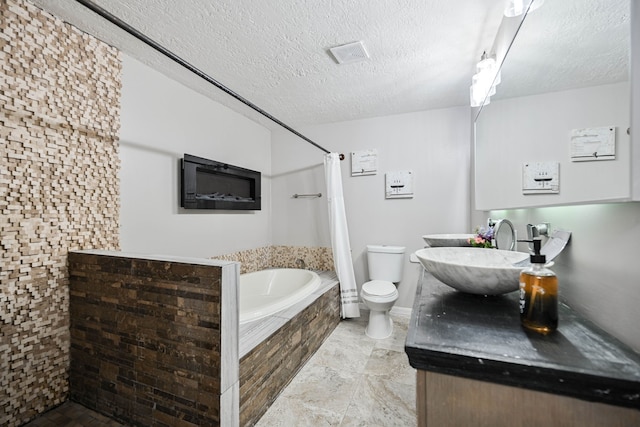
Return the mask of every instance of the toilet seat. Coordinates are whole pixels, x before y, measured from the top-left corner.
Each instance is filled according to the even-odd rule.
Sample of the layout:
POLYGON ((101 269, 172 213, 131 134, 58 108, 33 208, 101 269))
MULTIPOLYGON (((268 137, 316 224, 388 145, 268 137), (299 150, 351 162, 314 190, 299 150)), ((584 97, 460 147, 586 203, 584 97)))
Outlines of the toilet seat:
POLYGON ((363 284, 361 291, 361 297, 374 302, 384 302, 396 299, 398 295, 397 287, 392 282, 380 280, 373 280, 363 284))

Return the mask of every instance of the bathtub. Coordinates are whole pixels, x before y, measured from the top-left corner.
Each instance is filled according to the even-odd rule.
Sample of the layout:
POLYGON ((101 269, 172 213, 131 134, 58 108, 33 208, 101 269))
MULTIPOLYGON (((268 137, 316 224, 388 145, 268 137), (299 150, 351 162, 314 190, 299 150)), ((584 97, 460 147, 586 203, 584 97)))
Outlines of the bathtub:
POLYGON ((240 388, 240 426, 254 426, 285 387, 319 348, 340 322, 340 295, 338 279, 333 271, 317 271, 321 283, 313 293, 292 306, 265 318, 239 325, 239 349, 240 364, 239 368, 240 388))
POLYGON ((239 292, 239 323, 243 324, 269 316, 292 305, 310 295, 319 287, 321 280, 317 273, 308 270, 280 268, 259 271, 240 275, 239 292))

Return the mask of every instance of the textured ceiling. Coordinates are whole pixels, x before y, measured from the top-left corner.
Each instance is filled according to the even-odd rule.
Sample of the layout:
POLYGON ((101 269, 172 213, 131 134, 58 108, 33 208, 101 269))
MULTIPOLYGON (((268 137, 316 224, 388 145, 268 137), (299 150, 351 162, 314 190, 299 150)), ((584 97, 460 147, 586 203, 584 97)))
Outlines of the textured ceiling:
MULTIPOLYGON (((455 106, 468 105, 470 80, 482 51, 490 49, 502 18, 503 0, 415 0, 393 1, 351 0, 347 1, 325 0, 258 1, 246 0, 94 0, 98 5, 280 120, 294 127, 455 106), (328 51, 329 47, 362 40, 371 56, 369 61, 338 65, 328 51)), ((41 7, 187 85, 269 127, 275 126, 238 102, 118 29, 73 0, 31 0, 41 7)), ((557 17, 549 11, 544 33, 532 38, 553 42, 555 28, 564 28, 568 34, 578 25, 571 18, 557 17)), ((629 4, 627 0, 548 0, 538 13, 554 3, 593 4, 597 8, 619 3, 629 4)), ((515 70, 522 82, 533 68, 525 66, 538 52, 532 41, 525 41, 526 63, 515 70)), ((614 7, 611 19, 620 19, 614 7)), ((594 14, 586 13, 579 18, 590 17, 594 14)), ((505 94, 518 94, 505 89, 505 94)))
POLYGON ((527 16, 504 63, 502 71, 503 82, 499 85, 494 99, 498 99, 619 82, 629 79, 630 0, 547 0, 543 6, 527 16))

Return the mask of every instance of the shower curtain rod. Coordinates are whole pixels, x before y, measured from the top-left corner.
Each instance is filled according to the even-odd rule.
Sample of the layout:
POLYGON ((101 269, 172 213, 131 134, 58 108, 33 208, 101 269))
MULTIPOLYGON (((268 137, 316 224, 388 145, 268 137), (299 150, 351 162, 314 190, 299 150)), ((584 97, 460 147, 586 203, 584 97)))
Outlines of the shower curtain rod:
MULTIPOLYGON (((300 138, 326 153, 331 153, 326 149, 262 109, 216 80, 210 76, 148 37, 122 20, 96 4, 89 0, 75 0, 82 5, 154 49, 216 87, 257 112, 300 138)), ((344 154, 340 154, 340 160, 344 160, 344 154)))

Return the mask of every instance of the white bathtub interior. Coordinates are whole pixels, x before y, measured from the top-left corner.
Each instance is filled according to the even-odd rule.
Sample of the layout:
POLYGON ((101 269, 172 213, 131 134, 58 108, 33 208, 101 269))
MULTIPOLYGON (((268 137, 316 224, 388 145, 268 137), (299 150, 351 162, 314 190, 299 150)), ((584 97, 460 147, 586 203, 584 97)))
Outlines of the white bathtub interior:
POLYGON ((241 325, 251 321, 265 318, 309 296, 320 286, 321 280, 317 272, 301 269, 278 268, 258 271, 240 275, 239 292, 239 321, 241 325))
POLYGON ((314 291, 289 307, 263 318, 241 324, 239 330, 239 358, 243 357, 259 344, 266 339, 295 316, 339 282, 334 271, 314 271, 320 277, 320 284, 314 291))

